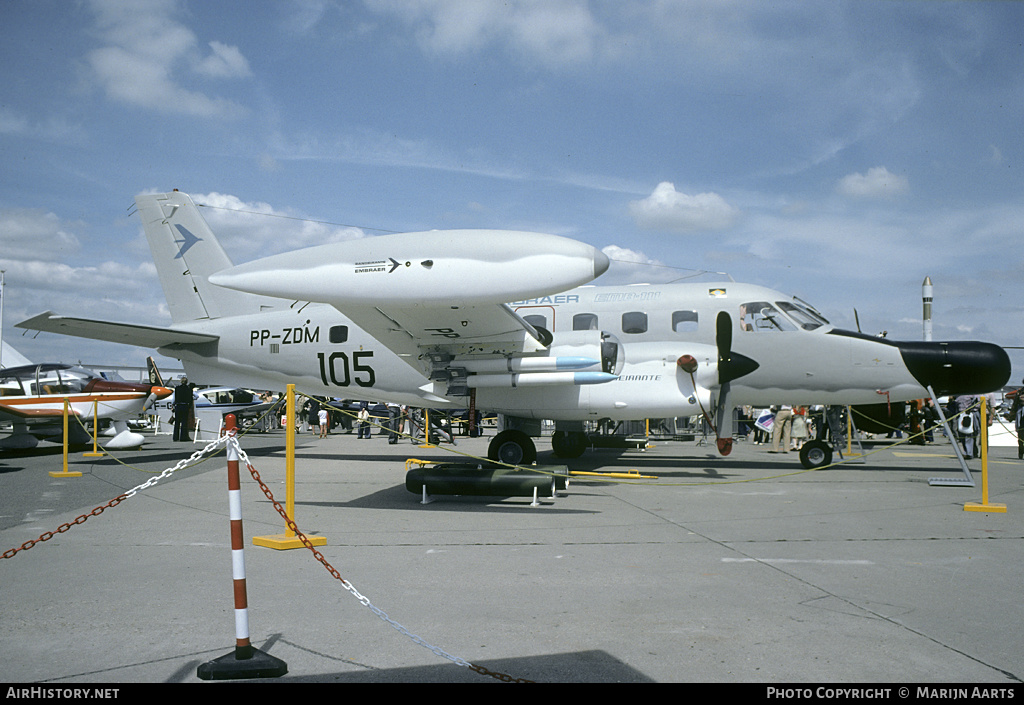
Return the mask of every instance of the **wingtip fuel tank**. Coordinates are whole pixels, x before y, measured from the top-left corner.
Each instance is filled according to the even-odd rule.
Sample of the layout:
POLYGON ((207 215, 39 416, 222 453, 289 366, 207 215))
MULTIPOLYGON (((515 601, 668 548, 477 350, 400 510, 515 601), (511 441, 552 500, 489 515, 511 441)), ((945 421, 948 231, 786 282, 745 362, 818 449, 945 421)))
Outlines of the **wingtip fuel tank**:
POLYGON ((371 304, 386 297, 391 304, 415 305, 500 303, 562 291, 589 282, 607 270, 610 262, 605 254, 590 245, 559 236, 530 232, 491 230, 444 230, 390 235, 314 247, 272 256, 223 270, 208 278, 216 286, 275 297, 332 303, 371 304))

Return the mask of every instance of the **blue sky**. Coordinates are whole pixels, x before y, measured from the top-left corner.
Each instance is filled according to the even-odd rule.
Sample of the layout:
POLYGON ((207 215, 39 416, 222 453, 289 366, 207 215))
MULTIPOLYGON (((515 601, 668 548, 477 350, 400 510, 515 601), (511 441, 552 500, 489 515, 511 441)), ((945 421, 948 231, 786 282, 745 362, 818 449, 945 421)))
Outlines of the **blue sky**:
MULTIPOLYGON (((1024 4, 1007 2, 805 2, 505 0, 284 0, 261 2, 7 0, 0 5, 0 268, 6 271, 3 338, 32 359, 141 364, 148 351, 45 334, 25 338, 12 324, 44 310, 158 325, 170 322, 137 217, 127 215, 135 193, 179 188, 212 207, 203 211, 236 263, 299 247, 395 231, 471 227, 537 230, 573 237, 603 248, 615 262, 598 283, 668 281, 707 269, 802 296, 841 327, 854 328, 854 307, 865 332, 921 339, 921 283, 929 275, 935 284, 934 339, 986 340, 1009 346, 1024 345, 1024 4)), ((1015 384, 1024 374, 1024 351, 1011 350, 1015 384)))

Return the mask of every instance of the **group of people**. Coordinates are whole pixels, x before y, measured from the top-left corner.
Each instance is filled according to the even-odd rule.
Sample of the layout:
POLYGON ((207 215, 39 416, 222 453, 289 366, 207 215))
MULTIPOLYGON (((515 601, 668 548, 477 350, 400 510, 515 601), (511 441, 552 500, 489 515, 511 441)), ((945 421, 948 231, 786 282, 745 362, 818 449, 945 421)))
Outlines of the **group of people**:
POLYGON ((333 418, 340 416, 340 425, 350 432, 354 424, 357 433, 357 439, 370 439, 375 426, 381 428, 383 433, 387 432, 389 444, 396 444, 401 436, 405 434, 407 421, 411 429, 415 424, 413 415, 408 406, 393 404, 377 404, 371 410, 369 402, 360 402, 354 416, 354 421, 349 422, 353 417, 344 412, 332 415, 330 406, 311 396, 303 406, 301 418, 305 420, 311 430, 322 439, 327 437, 331 429, 333 418))
POLYGON ((749 409, 744 410, 754 422, 753 433, 754 445, 771 444, 770 453, 786 453, 792 451, 799 451, 803 444, 814 436, 814 423, 808 413, 808 408, 800 406, 780 405, 772 408, 755 410, 749 409), (772 417, 771 431, 766 430, 765 421, 772 417))
MULTIPOLYGON (((804 443, 815 435, 814 422, 808 413, 808 408, 780 405, 765 409, 744 408, 744 415, 753 422, 752 436, 755 445, 771 445, 769 452, 782 453, 799 450, 804 443), (764 423, 769 419, 773 419, 768 431, 764 423)), ((945 407, 945 416, 952 421, 952 441, 958 443, 967 457, 980 457, 980 408, 978 395, 960 395, 949 399, 945 407)), ((909 444, 923 445, 934 442, 934 430, 940 427, 941 417, 934 401, 930 399, 910 401, 906 427, 910 435, 909 444)), ((1014 424, 1019 459, 1024 459, 1024 395, 1021 389, 1007 393, 1007 398, 1013 401, 1004 418, 1014 424)), ((903 438, 903 428, 897 427, 890 430, 887 437, 903 438)), ((988 417, 988 425, 992 425, 996 412, 994 407, 988 417)))

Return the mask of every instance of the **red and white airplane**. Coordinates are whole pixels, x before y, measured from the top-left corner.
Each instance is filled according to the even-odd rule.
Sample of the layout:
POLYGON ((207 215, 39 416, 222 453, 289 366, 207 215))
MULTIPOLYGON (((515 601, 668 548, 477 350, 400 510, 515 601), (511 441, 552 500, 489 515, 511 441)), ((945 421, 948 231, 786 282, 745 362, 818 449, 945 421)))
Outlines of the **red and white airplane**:
MULTIPOLYGON (((113 421, 119 433, 104 445, 109 449, 141 446, 142 436, 128 430, 126 420, 135 417, 156 401, 172 394, 172 390, 158 385, 108 380, 84 368, 61 363, 40 363, 0 369, 0 419, 13 423, 13 434, 0 441, 0 449, 24 449, 36 447, 39 439, 61 440, 63 429, 62 420, 66 398, 69 408, 69 413, 87 422, 94 418, 113 421)), ((87 443, 91 437, 75 419, 69 426, 69 442, 87 443)))

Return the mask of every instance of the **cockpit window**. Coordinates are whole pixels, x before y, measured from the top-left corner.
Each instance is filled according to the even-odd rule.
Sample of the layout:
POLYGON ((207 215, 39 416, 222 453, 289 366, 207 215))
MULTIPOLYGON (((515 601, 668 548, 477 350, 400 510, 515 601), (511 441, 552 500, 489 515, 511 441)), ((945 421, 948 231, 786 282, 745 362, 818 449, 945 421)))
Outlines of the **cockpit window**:
POLYGON ((770 302, 764 301, 747 302, 740 306, 740 319, 739 324, 742 331, 753 332, 782 331, 793 331, 797 329, 792 322, 774 306, 770 302))
POLYGON ((829 322, 812 310, 795 304, 790 302, 780 301, 776 303, 780 309, 789 315, 803 330, 813 330, 827 324, 829 322))
POLYGON ((27 395, 64 394, 81 392, 96 375, 83 368, 51 363, 39 365, 29 365, 5 369, 0 377, 0 396, 27 395))
POLYGON ((0 396, 23 396, 25 392, 17 375, 7 374, 0 374, 0 396))

